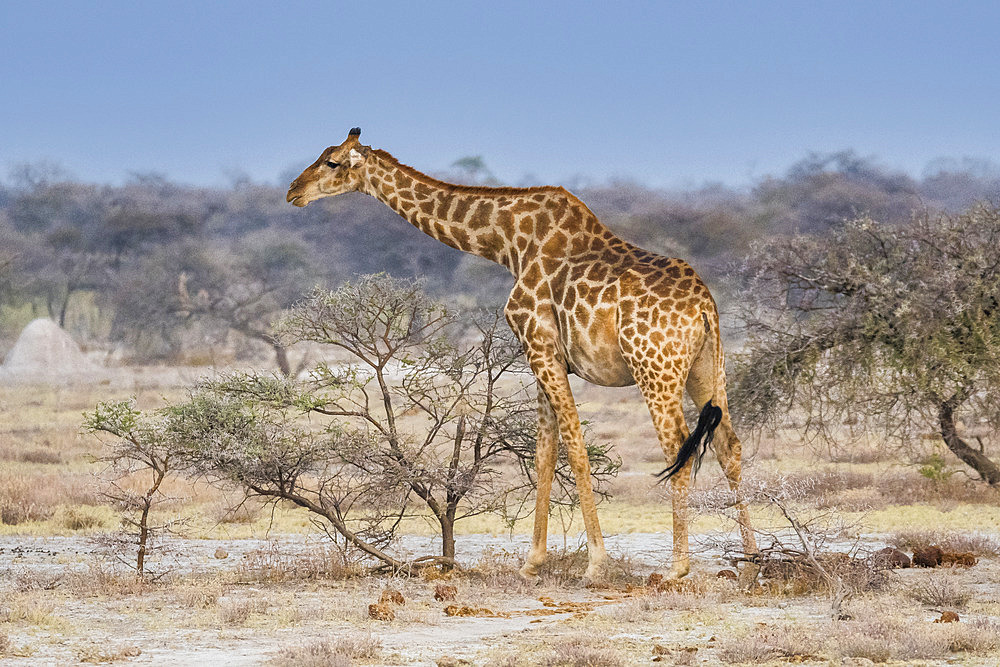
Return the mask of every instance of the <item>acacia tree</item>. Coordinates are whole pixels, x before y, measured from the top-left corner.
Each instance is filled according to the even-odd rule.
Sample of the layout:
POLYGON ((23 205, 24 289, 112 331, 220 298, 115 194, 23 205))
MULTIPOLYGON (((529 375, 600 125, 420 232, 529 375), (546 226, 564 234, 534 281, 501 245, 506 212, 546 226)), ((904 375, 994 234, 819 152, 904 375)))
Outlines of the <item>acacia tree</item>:
POLYGON ((747 352, 738 357, 734 370, 733 410, 750 426, 775 425, 783 414, 801 410, 807 415, 806 432, 830 441, 843 436, 848 424, 867 432, 876 427, 883 436, 903 442, 930 427, 938 432, 949 449, 989 484, 1000 485, 1000 471, 981 439, 975 448, 959 426, 958 416, 996 428, 1000 421, 1000 254, 1000 209, 980 205, 957 217, 922 214, 906 225, 892 226, 861 217, 824 236, 801 236, 773 241, 753 251, 740 271, 747 284, 741 315, 747 331, 747 352))
POLYGON ((135 568, 139 577, 145 575, 145 563, 152 539, 169 528, 169 524, 150 525, 150 513, 154 505, 160 505, 166 500, 160 488, 168 473, 172 471, 176 455, 165 430, 165 424, 161 416, 147 416, 138 411, 132 401, 100 402, 93 412, 85 413, 84 429, 91 433, 112 435, 114 439, 98 459, 107 465, 104 474, 109 485, 104 495, 122 511, 121 521, 124 529, 121 535, 112 536, 112 541, 135 547, 135 568), (135 491, 131 480, 147 475, 148 484, 140 484, 140 491, 135 491))
MULTIPOLYGON (((417 283, 378 275, 360 278, 333 291, 317 289, 277 326, 284 343, 307 341, 337 348, 348 355, 344 363, 318 365, 307 381, 261 374, 231 374, 203 384, 190 403, 174 408, 173 428, 193 469, 237 483, 252 495, 287 499, 323 517, 347 543, 397 569, 402 564, 382 548, 403 516, 428 516, 441 529, 441 555, 446 563, 455 560, 455 522, 481 513, 507 510, 512 493, 528 493, 535 441, 533 389, 522 360, 521 349, 498 313, 481 314, 471 321, 428 297, 417 283), (328 419, 303 421, 310 415, 328 419)), ((591 445, 592 465, 600 481, 618 470, 604 448, 591 445)), ((567 465, 558 470, 561 479, 569 479, 567 465)))

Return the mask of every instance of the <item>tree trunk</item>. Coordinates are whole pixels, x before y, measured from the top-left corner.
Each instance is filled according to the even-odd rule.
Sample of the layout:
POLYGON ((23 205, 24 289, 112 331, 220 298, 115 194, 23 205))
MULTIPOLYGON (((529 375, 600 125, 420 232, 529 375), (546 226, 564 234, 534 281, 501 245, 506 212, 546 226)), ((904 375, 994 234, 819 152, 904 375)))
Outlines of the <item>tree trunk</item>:
POLYGON ((442 534, 442 556, 454 560, 455 554, 454 517, 446 515, 440 519, 442 534))
POLYGON ((137 573, 139 577, 143 576, 148 537, 148 516, 150 508, 150 503, 148 498, 147 498, 142 510, 139 523, 140 530, 138 539, 137 562, 137 573))
POLYGON ((59 319, 58 323, 61 328, 65 328, 65 324, 66 316, 71 295, 71 291, 67 291, 67 292, 62 302, 59 314, 59 319))
POLYGON ((286 377, 291 377, 291 370, 287 354, 286 348, 280 344, 272 343, 272 347, 275 353, 276 362, 282 375, 286 377))
POLYGON ((981 452, 969 446, 957 433, 954 421, 954 400, 949 400, 939 405, 939 419, 942 437, 950 450, 961 460, 978 472, 983 479, 991 485, 1000 485, 1000 467, 981 452))

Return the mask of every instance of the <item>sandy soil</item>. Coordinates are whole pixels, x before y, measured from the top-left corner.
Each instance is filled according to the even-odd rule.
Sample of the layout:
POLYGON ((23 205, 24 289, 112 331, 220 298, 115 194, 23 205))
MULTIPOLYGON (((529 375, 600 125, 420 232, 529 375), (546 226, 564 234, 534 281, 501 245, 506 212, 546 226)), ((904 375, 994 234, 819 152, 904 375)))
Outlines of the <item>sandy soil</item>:
MULTIPOLYGON (((566 637, 596 636, 626 652, 625 664, 652 661, 657 650, 700 650, 683 654, 695 664, 723 664, 717 655, 718 638, 734 629, 776 623, 820 623, 829 618, 829 605, 821 596, 762 598, 731 592, 720 598, 714 574, 724 564, 717 553, 701 552, 695 560, 693 579, 717 588, 711 594, 652 598, 622 588, 588 589, 576 582, 548 580, 532 586, 504 577, 491 580, 454 579, 459 594, 454 604, 488 609, 497 616, 450 617, 433 597, 436 582, 413 578, 357 578, 340 581, 253 582, 230 577, 253 552, 271 546, 288 555, 317 548, 317 543, 297 535, 272 540, 165 540, 163 554, 152 563, 154 571, 166 571, 171 582, 136 594, 111 594, 67 582, 64 577, 92 575, 97 557, 93 541, 79 537, 0 537, 0 608, 36 610, 30 621, 0 623, 15 651, 0 664, 64 664, 113 656, 135 646, 142 652, 137 656, 119 658, 142 664, 184 665, 191 664, 249 665, 267 662, 284 648, 314 641, 370 633, 382 643, 377 657, 356 664, 433 665, 446 657, 469 660, 469 664, 503 664, 511 652, 539 650, 566 637), (392 622, 369 619, 367 608, 387 585, 402 591, 407 600, 392 622), (252 601, 255 610, 244 619, 233 619, 233 608, 252 601), (217 596, 205 605, 192 603, 200 588, 217 596), (24 590, 26 581, 53 585, 52 590, 24 590), (220 547, 229 554, 227 558, 214 557, 220 547)), ((983 559, 977 566, 959 571, 905 570, 896 575, 903 584, 931 576, 951 578, 979 600, 1000 600, 1000 563, 983 559)), ((669 534, 632 534, 608 538, 610 552, 629 555, 635 573, 642 576, 662 567, 669 550, 669 534)), ((524 553, 527 537, 463 536, 459 539, 459 561, 474 562, 486 551, 524 553)), ((423 554, 434 542, 428 537, 403 538, 402 550, 423 554)), ((865 536, 865 543, 874 549, 885 545, 879 536, 865 536)), ((940 611, 924 608, 920 620, 929 623, 940 611)))

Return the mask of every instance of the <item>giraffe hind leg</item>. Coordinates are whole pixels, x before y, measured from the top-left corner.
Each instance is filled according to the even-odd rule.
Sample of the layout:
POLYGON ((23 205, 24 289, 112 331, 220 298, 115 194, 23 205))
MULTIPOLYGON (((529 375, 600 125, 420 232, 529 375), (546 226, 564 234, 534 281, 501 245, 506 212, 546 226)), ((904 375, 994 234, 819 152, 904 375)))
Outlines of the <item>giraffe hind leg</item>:
POLYGON ((717 366, 714 359, 716 346, 708 340, 693 363, 686 384, 687 393, 700 410, 710 404, 717 404, 721 414, 716 433, 712 439, 712 447, 729 484, 731 491, 736 494, 735 503, 743 547, 746 554, 756 554, 758 549, 747 506, 740 492, 742 472, 742 445, 733 428, 729 412, 725 386, 725 375, 721 363, 717 366))
MULTIPOLYGON (((669 477, 671 493, 672 531, 673 552, 671 568, 667 576, 672 579, 678 579, 686 575, 690 570, 688 526, 688 498, 690 489, 693 460, 689 456, 669 477)), ((679 391, 670 395, 660 395, 645 388, 640 384, 660 442, 661 448, 668 463, 677 461, 681 443, 690 441, 682 407, 682 395, 679 391)))

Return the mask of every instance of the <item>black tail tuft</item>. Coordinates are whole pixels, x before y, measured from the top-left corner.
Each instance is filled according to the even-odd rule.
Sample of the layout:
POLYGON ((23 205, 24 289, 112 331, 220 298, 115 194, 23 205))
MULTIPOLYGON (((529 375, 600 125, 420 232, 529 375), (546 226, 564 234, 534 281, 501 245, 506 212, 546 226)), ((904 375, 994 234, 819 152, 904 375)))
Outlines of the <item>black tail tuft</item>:
POLYGON ((696 428, 683 443, 678 452, 675 462, 656 475, 659 482, 663 482, 669 479, 683 468, 690 459, 697 454, 694 462, 692 478, 696 474, 706 450, 712 441, 715 430, 722 418, 722 409, 710 401, 702 408, 696 428))

